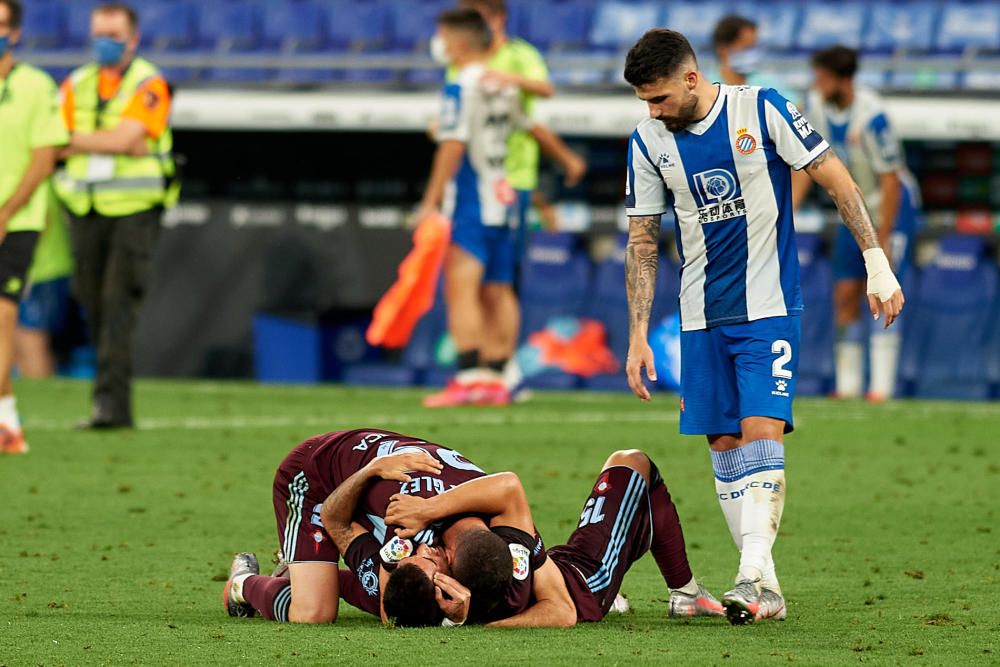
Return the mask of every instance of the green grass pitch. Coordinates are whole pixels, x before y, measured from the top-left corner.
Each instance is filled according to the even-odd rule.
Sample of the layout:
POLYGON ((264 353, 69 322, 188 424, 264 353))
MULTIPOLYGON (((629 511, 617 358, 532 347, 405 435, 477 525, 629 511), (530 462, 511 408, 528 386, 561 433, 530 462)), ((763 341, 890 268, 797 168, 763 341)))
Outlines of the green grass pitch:
POLYGON ((709 457, 702 440, 678 436, 676 397, 661 395, 649 406, 624 395, 546 394, 509 409, 422 410, 417 392, 144 381, 138 388, 139 431, 107 434, 73 432, 72 422, 87 413, 89 385, 73 382, 21 382, 17 388, 32 451, 28 456, 0 458, 0 665, 162 664, 166 665, 419 663, 536 664, 628 663, 717 664, 758 662, 916 664, 1000 663, 1000 526, 997 500, 1000 483, 1000 405, 904 402, 882 406, 808 399, 797 402, 798 430, 787 439, 788 501, 775 556, 789 604, 788 621, 733 628, 724 621, 667 621, 666 591, 650 558, 637 563, 624 582, 633 612, 569 630, 489 631, 482 628, 391 630, 345 605, 333 626, 305 627, 226 617, 219 594, 233 551, 254 550, 266 564, 277 543, 270 488, 274 467, 291 447, 309 435, 335 429, 372 426, 401 431, 453 446, 489 471, 515 470, 527 487, 539 529, 551 547, 567 538, 604 457, 614 449, 642 447, 657 461, 679 506, 694 571, 719 596, 734 576, 738 559, 714 496, 709 457))

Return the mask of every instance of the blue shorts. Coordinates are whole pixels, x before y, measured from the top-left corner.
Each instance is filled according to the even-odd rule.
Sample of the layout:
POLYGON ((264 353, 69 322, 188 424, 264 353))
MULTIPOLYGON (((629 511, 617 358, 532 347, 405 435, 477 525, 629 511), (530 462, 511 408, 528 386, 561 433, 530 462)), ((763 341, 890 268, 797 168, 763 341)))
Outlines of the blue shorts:
POLYGON ((514 230, 507 226, 488 226, 477 223, 455 221, 452 232, 452 243, 469 253, 484 265, 484 283, 512 284, 514 278, 515 256, 515 245, 514 230))
POLYGON ((767 417, 786 421, 785 433, 793 430, 792 405, 796 388, 798 358, 800 347, 800 317, 795 315, 771 318, 695 331, 681 331, 681 405, 680 430, 682 434, 695 435, 736 434, 742 432, 741 420, 748 417, 767 417))
POLYGON ((71 301, 70 279, 66 277, 30 285, 20 303, 18 324, 23 328, 44 331, 51 334, 59 333, 65 327, 69 313, 71 301))
MULTIPOLYGON (((901 201, 895 227, 890 238, 890 246, 893 268, 898 280, 902 284, 911 262, 912 250, 912 242, 919 225, 920 214, 912 194, 908 188, 904 186, 901 191, 901 201)), ((835 239, 833 263, 834 281, 847 281, 866 280, 867 274, 862 253, 846 225, 840 225, 835 239)))

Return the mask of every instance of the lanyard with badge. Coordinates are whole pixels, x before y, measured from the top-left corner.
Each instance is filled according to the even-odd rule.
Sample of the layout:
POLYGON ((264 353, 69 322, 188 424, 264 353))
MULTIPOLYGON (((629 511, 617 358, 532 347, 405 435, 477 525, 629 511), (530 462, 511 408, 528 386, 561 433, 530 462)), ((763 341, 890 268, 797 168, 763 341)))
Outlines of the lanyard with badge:
MULTIPOLYGON (((113 179, 115 174, 115 156, 110 154, 90 154, 87 166, 87 181, 91 183, 109 181, 113 179)), ((121 93, 122 86, 128 74, 131 62, 122 73, 118 88, 113 96, 107 99, 102 99, 100 87, 100 72, 95 79, 97 106, 95 112, 95 130, 101 130, 103 116, 109 103, 121 93)))

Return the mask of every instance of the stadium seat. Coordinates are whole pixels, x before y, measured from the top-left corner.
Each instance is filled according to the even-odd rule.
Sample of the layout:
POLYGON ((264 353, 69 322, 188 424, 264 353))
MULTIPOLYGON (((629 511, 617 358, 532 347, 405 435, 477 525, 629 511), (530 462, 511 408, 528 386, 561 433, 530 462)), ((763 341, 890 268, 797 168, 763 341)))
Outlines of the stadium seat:
POLYGON ((867 5, 854 2, 837 2, 835 3, 808 3, 804 11, 801 28, 798 32, 797 46, 800 50, 810 52, 836 45, 843 45, 855 48, 860 47, 867 17, 867 5))
POLYGON ((156 51, 180 51, 189 50, 196 45, 197 16, 194 4, 183 1, 173 2, 148 2, 135 6, 140 15, 142 40, 142 47, 156 51))
POLYGON ((797 237, 798 252, 801 274, 801 286, 805 309, 801 317, 801 341, 798 371, 798 392, 803 395, 826 395, 832 391, 834 386, 835 367, 834 358, 835 328, 832 298, 833 290, 832 268, 829 259, 824 253, 824 243, 821 235, 800 233, 797 237))
POLYGON ((949 3, 942 12, 937 38, 937 49, 944 52, 991 51, 1000 50, 1000 5, 995 2, 975 2, 971 3, 949 3))
POLYGON ((416 52, 424 55, 428 54, 428 46, 430 40, 436 31, 436 20, 438 15, 445 10, 453 8, 453 4, 445 0, 425 0, 421 2, 415 2, 411 0, 397 0, 391 5, 392 19, 392 42, 390 47, 393 51, 402 52, 416 52))
POLYGON ((570 1, 556 4, 536 2, 525 12, 523 22, 524 36, 528 41, 541 50, 549 52, 558 51, 581 51, 585 46, 594 10, 592 5, 570 1))
MULTIPOLYGON (((262 19, 260 9, 256 4, 243 0, 230 0, 226 2, 212 3, 203 8, 200 29, 201 44, 204 49, 218 55, 260 54, 262 45, 262 19)), ((209 69, 206 74, 209 79, 222 82, 242 82, 267 80, 274 75, 275 71, 259 68, 234 67, 230 68, 215 67, 209 69)))
POLYGON ((664 25, 685 35, 696 51, 710 50, 712 33, 717 22, 728 13, 728 2, 707 1, 695 4, 687 2, 669 3, 667 7, 664 25))
POLYGON ((338 52, 368 52, 388 48, 390 32, 390 6, 384 3, 372 2, 356 2, 352 0, 324 0, 323 5, 327 22, 328 48, 338 52))
POLYGON ((90 21, 93 8, 98 4, 98 0, 76 0, 68 1, 64 0, 63 5, 65 9, 65 36, 66 40, 65 47, 72 50, 80 49, 88 45, 90 40, 90 21))
POLYGON ((648 29, 663 25, 663 12, 662 5, 650 2, 632 3, 617 1, 609 1, 600 3, 595 13, 590 33, 589 45, 599 49, 620 51, 631 47, 648 29))
POLYGON ((797 33, 801 20, 801 5, 787 2, 778 2, 764 4, 745 2, 736 5, 735 12, 756 21, 758 25, 760 45, 770 50, 779 52, 792 50, 795 46, 797 33))
MULTIPOLYGON (((316 1, 304 0, 291 5, 269 4, 264 6, 262 43, 265 50, 278 52, 287 57, 315 55, 324 51, 327 46, 327 21, 324 7, 316 1)), ((278 70, 276 77, 279 81, 295 84, 311 84, 334 80, 334 73, 327 67, 319 69, 290 67, 278 70)))
POLYGON ((32 50, 51 50, 60 48, 66 40, 64 33, 64 13, 63 6, 57 2, 36 2, 28 2, 24 9, 23 25, 21 47, 32 50))
POLYGON ((873 53, 887 53, 899 51, 916 52, 930 52, 934 45, 935 30, 940 7, 936 2, 914 2, 905 4, 889 2, 881 2, 873 5, 862 47, 865 51, 873 53))
POLYGON ((987 362, 990 341, 996 334, 990 330, 990 316, 996 306, 1000 278, 996 264, 986 256, 986 245, 983 238, 975 236, 952 235, 941 239, 938 255, 921 273, 918 283, 918 304, 908 316, 913 319, 906 328, 900 359, 900 378, 904 395, 973 400, 987 399, 991 390, 990 366, 987 362))

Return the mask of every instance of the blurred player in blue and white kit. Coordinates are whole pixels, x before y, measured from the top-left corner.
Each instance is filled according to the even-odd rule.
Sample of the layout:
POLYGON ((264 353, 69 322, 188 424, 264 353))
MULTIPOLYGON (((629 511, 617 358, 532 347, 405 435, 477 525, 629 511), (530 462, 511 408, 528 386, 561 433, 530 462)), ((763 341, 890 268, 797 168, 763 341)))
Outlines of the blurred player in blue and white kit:
MULTIPOLYGON (((880 245, 888 256, 897 276, 902 282, 911 259, 913 237, 920 219, 919 192, 915 179, 906 167, 903 151, 880 97, 875 91, 856 85, 854 79, 858 66, 857 52, 841 45, 815 53, 812 59, 815 79, 808 100, 807 112, 816 130, 827 138, 862 190, 869 208, 873 211, 880 245)), ((860 303, 864 288, 864 261, 848 230, 840 228, 835 242, 834 255, 835 301, 838 336, 836 348, 836 394, 841 397, 860 397, 863 389, 864 339, 866 328, 860 318, 860 303)), ((875 328, 870 339, 870 362, 869 399, 877 401, 891 398, 894 392, 900 341, 899 332, 875 328)), ((800 178, 795 180, 796 207, 808 191, 810 179, 800 178)))
POLYGON ((628 53, 624 76, 650 110, 630 138, 625 201, 630 227, 625 266, 631 337, 626 369, 630 386, 640 399, 651 400, 640 371, 655 381, 655 365, 648 339, 648 324, 655 290, 661 215, 672 207, 676 220, 676 239, 681 262, 681 433, 707 435, 721 508, 741 555, 735 586, 722 599, 731 623, 786 617, 785 605, 771 555, 785 500, 784 435, 793 429, 792 410, 797 370, 802 305, 792 213, 791 169, 804 170, 837 201, 842 218, 863 250, 872 312, 891 324, 903 308, 903 294, 876 237, 860 190, 827 143, 792 103, 770 87, 714 85, 702 77, 688 39, 673 30, 658 29, 647 32, 628 53))
POLYGON ((505 162, 509 135, 516 129, 530 129, 530 123, 523 111, 517 87, 500 85, 486 77, 491 35, 483 17, 474 9, 457 9, 443 13, 438 19, 438 37, 446 59, 458 69, 457 78, 446 85, 437 135, 438 145, 431 176, 417 216, 420 220, 441 208, 452 221, 452 240, 445 266, 445 288, 448 305, 448 325, 458 353, 458 374, 441 393, 426 398, 424 405, 431 407, 477 403, 506 403, 509 399, 500 374, 484 366, 481 353, 491 304, 515 299, 512 287, 516 253, 511 222, 518 196, 506 179, 505 162))

